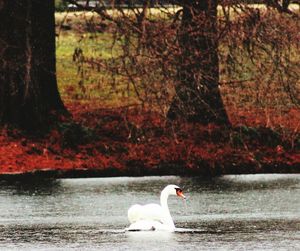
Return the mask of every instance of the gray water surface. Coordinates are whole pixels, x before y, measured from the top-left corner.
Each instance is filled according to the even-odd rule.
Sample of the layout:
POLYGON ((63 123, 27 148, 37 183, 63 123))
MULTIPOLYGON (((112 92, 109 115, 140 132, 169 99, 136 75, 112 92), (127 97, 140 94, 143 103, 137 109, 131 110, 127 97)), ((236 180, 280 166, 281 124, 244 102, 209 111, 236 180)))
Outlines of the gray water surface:
POLYGON ((0 183, 0 250, 163 250, 300 250, 300 175, 274 175, 231 175, 213 179, 185 178, 172 176, 166 177, 118 178, 67 179, 26 183, 0 183), (182 187, 188 198, 186 202, 176 197, 169 197, 169 207, 178 231, 174 233, 154 232, 125 232, 124 228, 128 227, 127 210, 131 205, 136 203, 145 204, 151 202, 159 202, 160 191, 168 184, 176 184, 182 187))

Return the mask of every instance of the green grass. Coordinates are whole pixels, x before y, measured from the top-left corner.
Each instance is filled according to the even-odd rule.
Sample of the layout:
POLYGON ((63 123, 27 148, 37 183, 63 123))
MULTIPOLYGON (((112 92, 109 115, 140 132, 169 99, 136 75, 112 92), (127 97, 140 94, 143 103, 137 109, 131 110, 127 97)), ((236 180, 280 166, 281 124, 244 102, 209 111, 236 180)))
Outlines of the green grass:
POLYGON ((64 100, 98 100, 104 106, 120 106, 137 102, 132 86, 128 88, 128 83, 124 78, 118 77, 113 78, 104 70, 98 69, 86 63, 82 64, 73 60, 74 50, 79 47, 83 52, 83 56, 90 59, 110 59, 118 53, 117 44, 112 51, 111 45, 112 43, 112 38, 110 34, 106 33, 100 33, 96 34, 88 33, 83 34, 72 31, 61 32, 56 42, 57 72, 58 88, 64 100), (114 81, 119 82, 114 85, 114 81))

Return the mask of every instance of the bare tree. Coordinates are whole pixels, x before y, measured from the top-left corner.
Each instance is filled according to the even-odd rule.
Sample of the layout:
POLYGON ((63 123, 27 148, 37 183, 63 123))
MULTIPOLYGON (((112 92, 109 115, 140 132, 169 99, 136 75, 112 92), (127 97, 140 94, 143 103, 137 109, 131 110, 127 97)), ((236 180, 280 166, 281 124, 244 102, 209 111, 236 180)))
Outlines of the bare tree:
POLYGON ((277 112, 292 106, 299 106, 299 65, 297 54, 299 54, 299 20, 297 10, 288 8, 290 1, 273 1, 285 7, 286 11, 276 8, 265 1, 258 5, 249 4, 249 2, 231 0, 179 1, 173 0, 171 5, 155 5, 155 9, 149 8, 151 1, 138 1, 139 5, 111 5, 112 10, 101 4, 97 7, 78 6, 79 10, 92 10, 99 14, 100 18, 93 21, 104 24, 107 29, 99 31, 112 37, 111 51, 115 51, 110 58, 92 57, 80 57, 87 68, 99 71, 111 77, 112 92, 122 88, 128 90, 128 97, 136 97, 139 103, 148 108, 161 109, 164 116, 170 119, 182 119, 204 123, 213 123, 229 125, 227 112, 234 113, 239 107, 261 109, 267 110, 276 108, 277 112))

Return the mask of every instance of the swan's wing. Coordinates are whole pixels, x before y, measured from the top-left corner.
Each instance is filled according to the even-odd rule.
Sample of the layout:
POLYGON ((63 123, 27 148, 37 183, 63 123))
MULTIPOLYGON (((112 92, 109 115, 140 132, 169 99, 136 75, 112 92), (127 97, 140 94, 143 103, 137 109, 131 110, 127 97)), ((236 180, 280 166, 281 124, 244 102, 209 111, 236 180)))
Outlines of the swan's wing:
POLYGON ((143 220, 150 221, 150 220, 160 222, 162 223, 164 218, 164 212, 161 206, 157 204, 148 204, 143 206, 141 205, 136 204, 136 205, 131 206, 128 211, 128 218, 130 223, 135 223, 135 222, 143 220))

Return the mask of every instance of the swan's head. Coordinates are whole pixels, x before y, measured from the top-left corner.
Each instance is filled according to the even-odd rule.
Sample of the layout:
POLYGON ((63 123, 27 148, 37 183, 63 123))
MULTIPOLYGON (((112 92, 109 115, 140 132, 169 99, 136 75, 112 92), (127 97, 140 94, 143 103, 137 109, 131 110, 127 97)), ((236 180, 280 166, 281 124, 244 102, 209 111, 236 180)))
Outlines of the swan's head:
POLYGON ((169 185, 163 190, 166 190, 169 195, 175 195, 184 199, 186 198, 183 193, 182 189, 176 185, 169 185))

